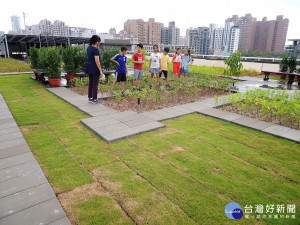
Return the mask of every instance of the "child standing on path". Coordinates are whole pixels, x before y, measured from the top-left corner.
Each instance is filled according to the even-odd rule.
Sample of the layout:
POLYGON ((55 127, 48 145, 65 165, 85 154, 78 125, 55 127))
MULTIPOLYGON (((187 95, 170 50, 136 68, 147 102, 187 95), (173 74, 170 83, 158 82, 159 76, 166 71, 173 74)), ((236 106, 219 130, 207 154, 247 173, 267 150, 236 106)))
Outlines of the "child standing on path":
POLYGON ((173 57, 172 59, 173 65, 173 72, 175 75, 176 78, 178 75, 179 79, 181 77, 180 73, 180 69, 182 60, 181 52, 181 48, 177 48, 176 52, 173 57))
POLYGON ((149 68, 149 72, 151 72, 150 82, 152 86, 152 82, 154 74, 155 74, 158 82, 159 82, 159 74, 161 71, 161 56, 159 52, 158 51, 158 45, 154 45, 153 48, 154 52, 152 53, 151 53, 150 57, 149 68))
POLYGON ((127 64, 127 56, 126 58, 127 51, 127 47, 123 46, 122 48, 121 46, 121 53, 116 55, 115 56, 111 58, 111 62, 112 61, 118 65, 116 71, 116 75, 117 79, 116 83, 114 81, 113 86, 113 88, 116 84, 122 82, 121 83, 122 94, 126 93, 125 92, 125 83, 127 79, 126 78, 126 74, 128 73, 127 64))
POLYGON ((160 78, 163 72, 164 75, 166 84, 167 86, 168 84, 168 74, 169 68, 170 58, 168 54, 169 53, 169 49, 167 46, 165 49, 164 47, 164 52, 162 56, 161 57, 161 67, 160 78))
POLYGON ((188 49, 186 49, 184 55, 183 54, 182 59, 181 72, 184 73, 184 77, 187 78, 187 74, 189 73, 189 69, 190 65, 192 65, 194 60, 191 58, 190 54, 190 50, 188 49))
POLYGON ((137 53, 134 54, 132 58, 132 62, 134 63, 134 87, 138 89, 140 88, 140 85, 143 73, 144 56, 141 52, 142 48, 143 50, 143 46, 142 44, 138 44, 137 47, 137 53))

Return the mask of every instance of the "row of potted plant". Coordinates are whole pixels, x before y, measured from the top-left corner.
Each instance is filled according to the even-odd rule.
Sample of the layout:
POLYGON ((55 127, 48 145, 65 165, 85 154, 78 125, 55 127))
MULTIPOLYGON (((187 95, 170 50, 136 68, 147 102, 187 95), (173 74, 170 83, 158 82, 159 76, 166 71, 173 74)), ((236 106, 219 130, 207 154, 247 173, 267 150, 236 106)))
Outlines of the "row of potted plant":
MULTIPOLYGON (((280 64, 280 72, 295 73, 300 73, 300 66, 298 69, 297 66, 298 62, 297 61, 297 57, 292 55, 291 56, 283 55, 280 64)), ((286 77, 287 76, 283 74, 282 76, 281 74, 281 79, 285 79, 286 77)), ((297 78, 299 82, 300 80, 300 78, 298 77, 297 78)))
POLYGON ((51 47, 43 48, 39 49, 35 47, 29 49, 31 67, 39 79, 44 73, 48 78, 50 86, 54 87, 59 86, 60 83, 62 67, 66 73, 66 78, 68 82, 72 79, 77 76, 76 74, 84 70, 87 59, 87 55, 83 48, 79 47, 74 47, 70 46, 65 48, 57 47, 51 47))

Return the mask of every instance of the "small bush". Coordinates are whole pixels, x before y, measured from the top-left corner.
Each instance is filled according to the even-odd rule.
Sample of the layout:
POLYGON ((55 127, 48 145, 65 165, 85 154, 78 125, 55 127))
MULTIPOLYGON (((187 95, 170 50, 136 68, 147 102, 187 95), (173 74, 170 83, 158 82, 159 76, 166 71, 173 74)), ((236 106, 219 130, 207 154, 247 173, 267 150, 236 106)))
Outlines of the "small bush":
POLYGON ((115 70, 116 68, 116 64, 111 61, 110 59, 117 54, 121 53, 119 49, 106 49, 108 50, 101 51, 102 65, 103 69, 108 71, 109 70, 115 70))
POLYGON ((35 47, 31 47, 29 50, 29 54, 30 64, 32 69, 39 69, 39 57, 40 51, 39 49, 35 47))

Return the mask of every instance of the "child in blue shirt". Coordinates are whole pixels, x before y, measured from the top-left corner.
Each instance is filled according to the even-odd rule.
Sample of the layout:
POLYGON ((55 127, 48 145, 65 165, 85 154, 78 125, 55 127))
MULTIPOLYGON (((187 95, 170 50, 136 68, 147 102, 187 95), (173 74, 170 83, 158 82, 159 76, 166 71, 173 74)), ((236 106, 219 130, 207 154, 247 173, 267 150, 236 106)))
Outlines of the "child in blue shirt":
POLYGON ((127 47, 123 46, 122 48, 121 46, 121 53, 116 55, 110 59, 110 60, 118 65, 116 69, 116 82, 113 83, 113 86, 117 85, 115 84, 121 82, 122 95, 123 94, 125 93, 125 83, 127 79, 126 78, 126 74, 128 73, 127 64, 127 56, 126 58, 127 51, 127 47))
POLYGON ((184 77, 187 78, 187 74, 189 73, 189 69, 190 65, 192 65, 194 60, 191 58, 190 51, 189 49, 186 49, 184 55, 182 55, 181 73, 184 73, 184 77))

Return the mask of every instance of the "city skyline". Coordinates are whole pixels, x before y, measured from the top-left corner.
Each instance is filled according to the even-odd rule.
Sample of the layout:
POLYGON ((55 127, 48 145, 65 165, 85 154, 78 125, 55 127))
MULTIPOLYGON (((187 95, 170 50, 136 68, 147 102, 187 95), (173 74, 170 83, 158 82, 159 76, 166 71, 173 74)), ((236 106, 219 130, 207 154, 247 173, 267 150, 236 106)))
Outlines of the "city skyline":
POLYGON ((7 32, 11 29, 11 25, 10 16, 15 15, 20 16, 22 30, 24 26, 22 14, 23 11, 27 13, 26 20, 27 25, 37 24, 41 19, 48 19, 52 21, 57 20, 63 21, 69 26, 81 27, 81 26, 89 28, 96 29, 98 33, 107 33, 111 27, 115 27, 117 31, 123 30, 124 22, 128 19, 133 18, 138 19, 140 18, 146 21, 150 18, 155 18, 155 21, 162 22, 164 26, 168 26, 169 21, 175 21, 178 28, 180 28, 180 36, 185 36, 186 29, 190 27, 194 27, 208 26, 212 23, 218 24, 220 27, 224 27, 224 20, 234 15, 241 16, 250 13, 260 21, 265 16, 270 20, 275 20, 277 15, 284 15, 284 17, 290 19, 289 30, 288 29, 287 39, 292 38, 299 38, 300 33, 297 29, 297 21, 300 21, 300 16, 298 12, 300 9, 300 2, 293 0, 281 1, 283 0, 253 0, 250 4, 246 2, 241 3, 235 0, 231 0, 224 2, 217 0, 212 4, 201 1, 197 1, 191 0, 186 2, 199 7, 188 7, 186 14, 182 11, 182 7, 176 4, 166 4, 169 0, 162 2, 154 0, 152 4, 158 3, 159 7, 152 6, 147 3, 147 10, 144 10, 144 3, 134 0, 129 4, 125 4, 120 1, 119 4, 107 2, 104 4, 105 10, 101 10, 102 4, 95 1, 97 6, 95 7, 83 5, 79 6, 70 4, 68 1, 59 4, 43 5, 41 6, 34 0, 29 1, 25 3, 21 1, 17 0, 13 7, 9 7, 10 3, 6 3, 8 7, 0 16, 0 30, 7 32), (265 10, 269 7, 272 6, 272 10, 265 10), (203 10, 208 7, 212 10, 203 10), (133 12, 128 15, 129 10, 133 12), (115 5, 120 5, 116 9, 115 5), (140 10, 137 9, 140 4, 140 10), (180 9, 180 13, 176 12, 180 9))

